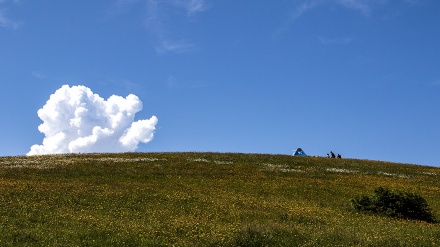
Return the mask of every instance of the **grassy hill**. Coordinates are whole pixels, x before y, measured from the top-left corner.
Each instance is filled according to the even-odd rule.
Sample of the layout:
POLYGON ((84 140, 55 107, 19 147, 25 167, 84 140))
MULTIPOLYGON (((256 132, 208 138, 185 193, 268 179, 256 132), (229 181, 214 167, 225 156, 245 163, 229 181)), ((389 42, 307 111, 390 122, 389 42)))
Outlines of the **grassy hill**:
POLYGON ((378 186, 418 193, 426 199, 436 217, 440 219, 440 168, 350 159, 332 159, 283 155, 219 153, 125 153, 121 154, 82 154, 0 158, 0 246, 272 246, 440 246, 440 224, 396 219, 357 212, 351 208, 350 199, 363 194, 369 194, 378 186))

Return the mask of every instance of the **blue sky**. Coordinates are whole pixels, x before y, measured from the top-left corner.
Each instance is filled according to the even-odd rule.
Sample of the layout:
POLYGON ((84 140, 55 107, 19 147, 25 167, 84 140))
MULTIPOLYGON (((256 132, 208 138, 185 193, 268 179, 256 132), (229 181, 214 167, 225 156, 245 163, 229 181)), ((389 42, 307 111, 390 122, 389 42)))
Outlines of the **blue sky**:
POLYGON ((160 0, 60 1, 0 0, 0 110, 2 114, 0 156, 26 155, 33 145, 41 145, 45 136, 38 128, 43 122, 37 113, 64 84, 73 90, 73 86, 82 85, 105 100, 114 95, 125 97, 134 93, 143 106, 131 120, 140 122, 157 116, 153 138, 139 143, 136 150, 141 152, 198 151, 292 154, 292 150, 301 147, 307 154, 324 156, 331 150, 345 157, 440 166, 440 28, 440 0, 287 0, 267 1, 160 0))

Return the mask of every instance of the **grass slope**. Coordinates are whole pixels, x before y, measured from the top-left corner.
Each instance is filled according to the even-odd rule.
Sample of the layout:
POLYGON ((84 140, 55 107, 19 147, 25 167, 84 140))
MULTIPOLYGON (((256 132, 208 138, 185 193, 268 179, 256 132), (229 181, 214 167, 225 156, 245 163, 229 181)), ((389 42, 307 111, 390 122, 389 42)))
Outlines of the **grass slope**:
POLYGON ((0 158, 0 246, 247 246, 440 246, 440 225, 416 221, 401 220, 359 213, 351 209, 350 199, 362 194, 369 194, 378 186, 415 192, 426 198, 436 217, 440 218, 440 168, 348 159, 333 159, 259 154, 211 153, 127 153, 123 154, 94 154, 58 155, 0 158))

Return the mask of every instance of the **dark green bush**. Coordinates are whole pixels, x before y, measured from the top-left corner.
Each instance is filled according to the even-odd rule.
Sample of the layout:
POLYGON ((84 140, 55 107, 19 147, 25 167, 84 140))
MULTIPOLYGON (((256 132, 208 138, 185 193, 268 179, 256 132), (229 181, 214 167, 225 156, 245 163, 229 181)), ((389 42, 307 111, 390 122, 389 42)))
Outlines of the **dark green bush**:
POLYGON ((419 195, 410 192, 393 191, 389 189, 380 187, 375 189, 373 194, 370 196, 365 196, 365 195, 352 199, 351 200, 352 205, 355 210, 370 212, 391 217, 415 220, 419 220, 429 222, 434 222, 436 221, 425 199, 419 195))

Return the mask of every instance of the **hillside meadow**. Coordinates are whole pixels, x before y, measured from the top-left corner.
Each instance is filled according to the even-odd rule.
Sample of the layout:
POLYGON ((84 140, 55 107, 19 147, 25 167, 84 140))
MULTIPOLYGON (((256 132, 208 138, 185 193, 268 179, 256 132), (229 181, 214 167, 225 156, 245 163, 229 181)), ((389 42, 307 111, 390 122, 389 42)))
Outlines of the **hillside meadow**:
POLYGON ((0 157, 0 246, 440 246, 440 224, 398 219, 358 212, 351 208, 350 199, 363 194, 369 194, 378 187, 414 192, 425 198, 436 218, 440 219, 440 168, 351 159, 332 159, 283 155, 226 153, 124 153, 120 154, 82 154, 6 157, 0 157))

